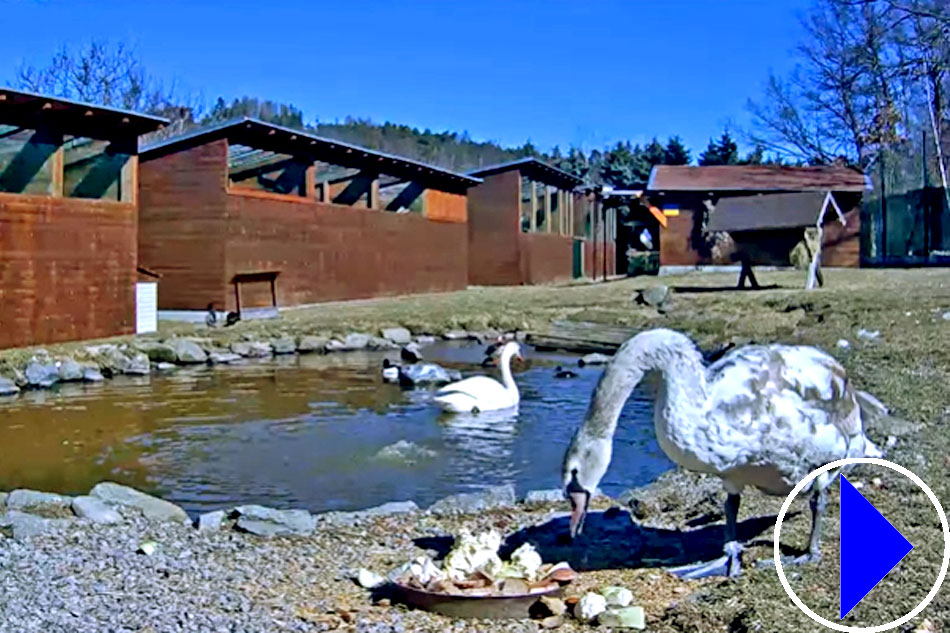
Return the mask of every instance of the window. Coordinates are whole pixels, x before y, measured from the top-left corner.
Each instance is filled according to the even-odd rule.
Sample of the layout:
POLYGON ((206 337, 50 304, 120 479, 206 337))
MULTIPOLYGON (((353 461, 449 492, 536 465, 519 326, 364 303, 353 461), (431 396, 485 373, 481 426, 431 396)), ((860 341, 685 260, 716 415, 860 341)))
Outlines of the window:
POLYGON ((229 185, 236 189, 246 189, 291 195, 306 196, 306 174, 309 163, 290 155, 267 151, 237 144, 229 145, 228 155, 229 175, 229 185))
POLYGON ((0 124, 0 192, 36 195, 53 195, 53 159, 58 147, 56 140, 47 138, 35 130, 0 124))
POLYGON ((111 142, 82 137, 67 137, 63 145, 63 192, 66 197, 121 201, 132 200, 132 191, 123 191, 131 185, 123 186, 123 172, 130 159, 130 154, 118 151, 111 142))

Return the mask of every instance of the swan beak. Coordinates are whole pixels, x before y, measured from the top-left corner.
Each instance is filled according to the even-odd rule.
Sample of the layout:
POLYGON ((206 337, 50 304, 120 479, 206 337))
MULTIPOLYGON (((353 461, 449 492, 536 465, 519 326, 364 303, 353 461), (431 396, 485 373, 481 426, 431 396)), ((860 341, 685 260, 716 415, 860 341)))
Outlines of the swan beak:
POLYGON ((521 355, 520 353, 516 355, 517 360, 521 362, 524 362, 524 358, 522 354, 521 355))
POLYGON ((590 495, 584 490, 579 492, 572 492, 568 495, 571 503, 572 509, 569 523, 571 538, 576 538, 576 536, 582 532, 584 521, 586 517, 590 495))

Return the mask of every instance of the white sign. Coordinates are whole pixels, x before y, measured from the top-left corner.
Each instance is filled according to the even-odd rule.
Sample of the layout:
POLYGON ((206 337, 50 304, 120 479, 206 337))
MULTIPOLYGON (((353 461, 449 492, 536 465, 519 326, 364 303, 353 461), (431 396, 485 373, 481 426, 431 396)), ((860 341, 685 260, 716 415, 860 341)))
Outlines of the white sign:
POLYGON ((154 282, 141 282, 136 284, 136 333, 148 333, 157 331, 157 292, 158 284, 154 282))

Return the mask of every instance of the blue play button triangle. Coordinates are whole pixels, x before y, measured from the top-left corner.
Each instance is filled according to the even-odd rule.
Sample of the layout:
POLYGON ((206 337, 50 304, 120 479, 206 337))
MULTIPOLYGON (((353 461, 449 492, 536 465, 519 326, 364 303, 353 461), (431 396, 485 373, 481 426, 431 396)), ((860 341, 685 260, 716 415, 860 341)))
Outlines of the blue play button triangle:
POLYGON ((844 477, 840 476, 840 567, 839 572, 840 618, 844 618, 914 547, 868 500, 844 477))

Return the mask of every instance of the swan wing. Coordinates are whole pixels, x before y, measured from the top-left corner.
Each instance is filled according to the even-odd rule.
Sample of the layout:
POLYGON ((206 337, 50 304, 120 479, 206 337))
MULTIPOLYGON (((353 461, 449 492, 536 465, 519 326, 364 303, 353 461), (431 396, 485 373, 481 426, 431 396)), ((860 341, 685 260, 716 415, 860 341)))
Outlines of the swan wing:
POLYGON ((476 399, 488 399, 500 397, 507 397, 507 389, 495 379, 485 376, 475 376, 443 386, 436 394, 436 398, 450 393, 459 393, 464 394, 476 399))
MULTIPOLYGON (((750 346, 730 353, 709 367, 707 374, 709 390, 706 415, 708 443, 722 471, 738 467, 766 466, 784 474, 785 481, 800 480, 814 467, 844 457, 876 454, 877 450, 864 436, 859 405, 844 368, 828 355, 814 348, 801 346, 750 346)), ((774 482, 776 491, 782 487, 774 482)))

